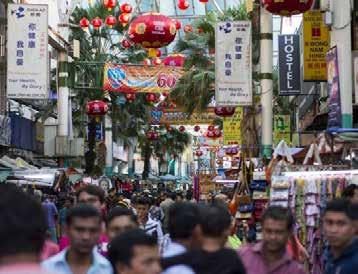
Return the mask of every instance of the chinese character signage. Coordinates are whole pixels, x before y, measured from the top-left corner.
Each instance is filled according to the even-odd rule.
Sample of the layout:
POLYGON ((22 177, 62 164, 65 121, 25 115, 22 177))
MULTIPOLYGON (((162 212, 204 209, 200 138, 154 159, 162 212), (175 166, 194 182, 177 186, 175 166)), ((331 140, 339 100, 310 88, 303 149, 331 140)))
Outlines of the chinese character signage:
POLYGON ((341 127, 342 125, 341 101, 340 96, 340 92, 339 71, 338 66, 337 47, 334 47, 327 52, 327 86, 329 99, 328 104, 329 113, 328 114, 328 128, 335 127, 341 127))
POLYGON ((274 144, 276 145, 282 140, 283 140, 288 144, 292 143, 291 142, 291 130, 290 115, 275 115, 274 118, 274 144))
POLYGON ((319 11, 310 11, 303 14, 303 29, 304 61, 304 81, 320 81, 325 82, 327 79, 326 58, 326 54, 329 49, 330 42, 329 29, 324 23, 323 18, 324 15, 319 11))
POLYGON ((251 22, 247 21, 236 21, 234 22, 219 22, 216 26, 216 50, 215 75, 216 79, 215 90, 215 99, 218 106, 245 106, 252 105, 252 71, 251 26, 251 22))
POLYGON ((154 66, 147 66, 143 67, 141 66, 119 65, 106 63, 104 69, 104 90, 115 92, 144 92, 153 93, 168 92, 175 87, 176 84, 184 73, 183 69, 174 67, 154 66))
POLYGON ((300 42, 299 35, 281 35, 278 37, 279 59, 279 75, 280 91, 280 95, 296 95, 300 94, 301 85, 300 52, 300 42))
POLYGON ((223 118, 223 139, 224 145, 241 144, 241 124, 243 112, 242 108, 237 107, 235 111, 234 115, 230 117, 227 117, 223 118))
POLYGON ((7 98, 44 99, 48 98, 48 83, 49 79, 48 66, 48 5, 9 4, 8 9, 8 38, 7 79, 7 98))

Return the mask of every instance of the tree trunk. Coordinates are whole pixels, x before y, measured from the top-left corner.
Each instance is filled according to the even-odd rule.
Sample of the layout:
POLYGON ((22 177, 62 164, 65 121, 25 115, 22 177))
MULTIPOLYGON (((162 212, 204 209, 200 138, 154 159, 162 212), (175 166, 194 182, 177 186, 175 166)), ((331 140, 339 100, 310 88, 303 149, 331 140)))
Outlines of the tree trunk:
POLYGON ((152 148, 151 148, 149 143, 146 143, 143 153, 144 153, 144 169, 142 175, 142 179, 145 180, 148 178, 150 171, 150 160, 152 153, 152 148))

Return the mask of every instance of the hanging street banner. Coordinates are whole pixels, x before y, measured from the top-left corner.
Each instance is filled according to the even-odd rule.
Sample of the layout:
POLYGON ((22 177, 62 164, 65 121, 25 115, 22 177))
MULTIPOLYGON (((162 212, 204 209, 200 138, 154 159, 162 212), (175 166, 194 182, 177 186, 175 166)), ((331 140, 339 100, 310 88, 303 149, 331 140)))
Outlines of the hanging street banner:
POLYGON ((275 115, 274 118, 274 145, 276 145, 282 140, 283 140, 288 144, 292 143, 291 142, 291 126, 290 115, 275 115))
POLYGON ((215 77, 216 81, 215 86, 215 99, 218 106, 247 106, 252 105, 253 101, 252 90, 252 64, 251 21, 235 21, 233 22, 220 22, 216 24, 216 34, 215 77))
POLYGON ((288 95, 288 96, 300 94, 301 90, 301 78, 300 55, 300 35, 279 35, 278 39, 279 59, 279 75, 280 95, 288 95))
POLYGON ((7 64, 7 97, 15 99, 44 99, 48 98, 49 76, 48 70, 49 66, 48 53, 48 5, 13 4, 8 4, 8 40, 7 47, 8 51, 7 64))
POLYGON ((324 15, 321 11, 318 10, 314 11, 309 11, 303 14, 303 34, 304 56, 304 74, 303 81, 311 81, 324 82, 327 80, 326 59, 326 54, 330 47, 330 36, 328 27, 324 23, 323 17, 324 15))
POLYGON ((342 127, 342 117, 341 106, 339 74, 338 62, 337 47, 332 47, 327 53, 327 86, 329 99, 328 104, 328 110, 329 108, 328 117, 328 128, 335 127, 342 127))
POLYGON ((134 92, 160 93, 165 92, 170 92, 170 90, 174 88, 179 79, 183 76, 184 72, 183 68, 159 66, 143 66, 125 65, 121 65, 106 63, 104 69, 104 84, 103 89, 107 91, 118 92, 123 92, 127 93, 134 92))
POLYGON ((194 125, 207 124, 211 124, 213 120, 218 119, 214 111, 214 108, 208 108, 205 112, 201 113, 194 112, 194 113, 190 115, 183 110, 179 109, 171 109, 173 110, 158 108, 153 108, 150 113, 151 117, 151 124, 156 125, 162 124, 177 125, 194 125))
POLYGON ((236 144, 240 145, 242 140, 241 139, 241 123, 243 115, 243 109, 239 107, 237 107, 233 116, 223 118, 223 139, 224 145, 231 145, 236 144))

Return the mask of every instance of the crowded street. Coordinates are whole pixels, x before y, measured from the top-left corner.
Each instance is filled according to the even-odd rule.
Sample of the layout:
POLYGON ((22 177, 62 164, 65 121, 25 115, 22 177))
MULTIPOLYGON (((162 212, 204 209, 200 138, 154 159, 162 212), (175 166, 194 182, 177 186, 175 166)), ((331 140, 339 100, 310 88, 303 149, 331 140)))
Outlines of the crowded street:
POLYGON ((358 1, 348 0, 0 0, 0 274, 358 274, 358 1))

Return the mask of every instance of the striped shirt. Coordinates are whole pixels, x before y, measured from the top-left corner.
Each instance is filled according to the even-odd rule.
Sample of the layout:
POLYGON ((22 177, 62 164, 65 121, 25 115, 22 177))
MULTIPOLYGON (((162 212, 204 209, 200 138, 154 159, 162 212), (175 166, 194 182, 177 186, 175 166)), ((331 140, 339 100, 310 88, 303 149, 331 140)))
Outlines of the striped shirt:
POLYGON ((148 216, 147 224, 138 226, 147 233, 146 234, 157 237, 158 241, 158 245, 160 246, 163 238, 163 233, 160 222, 155 220, 154 220, 148 216))

